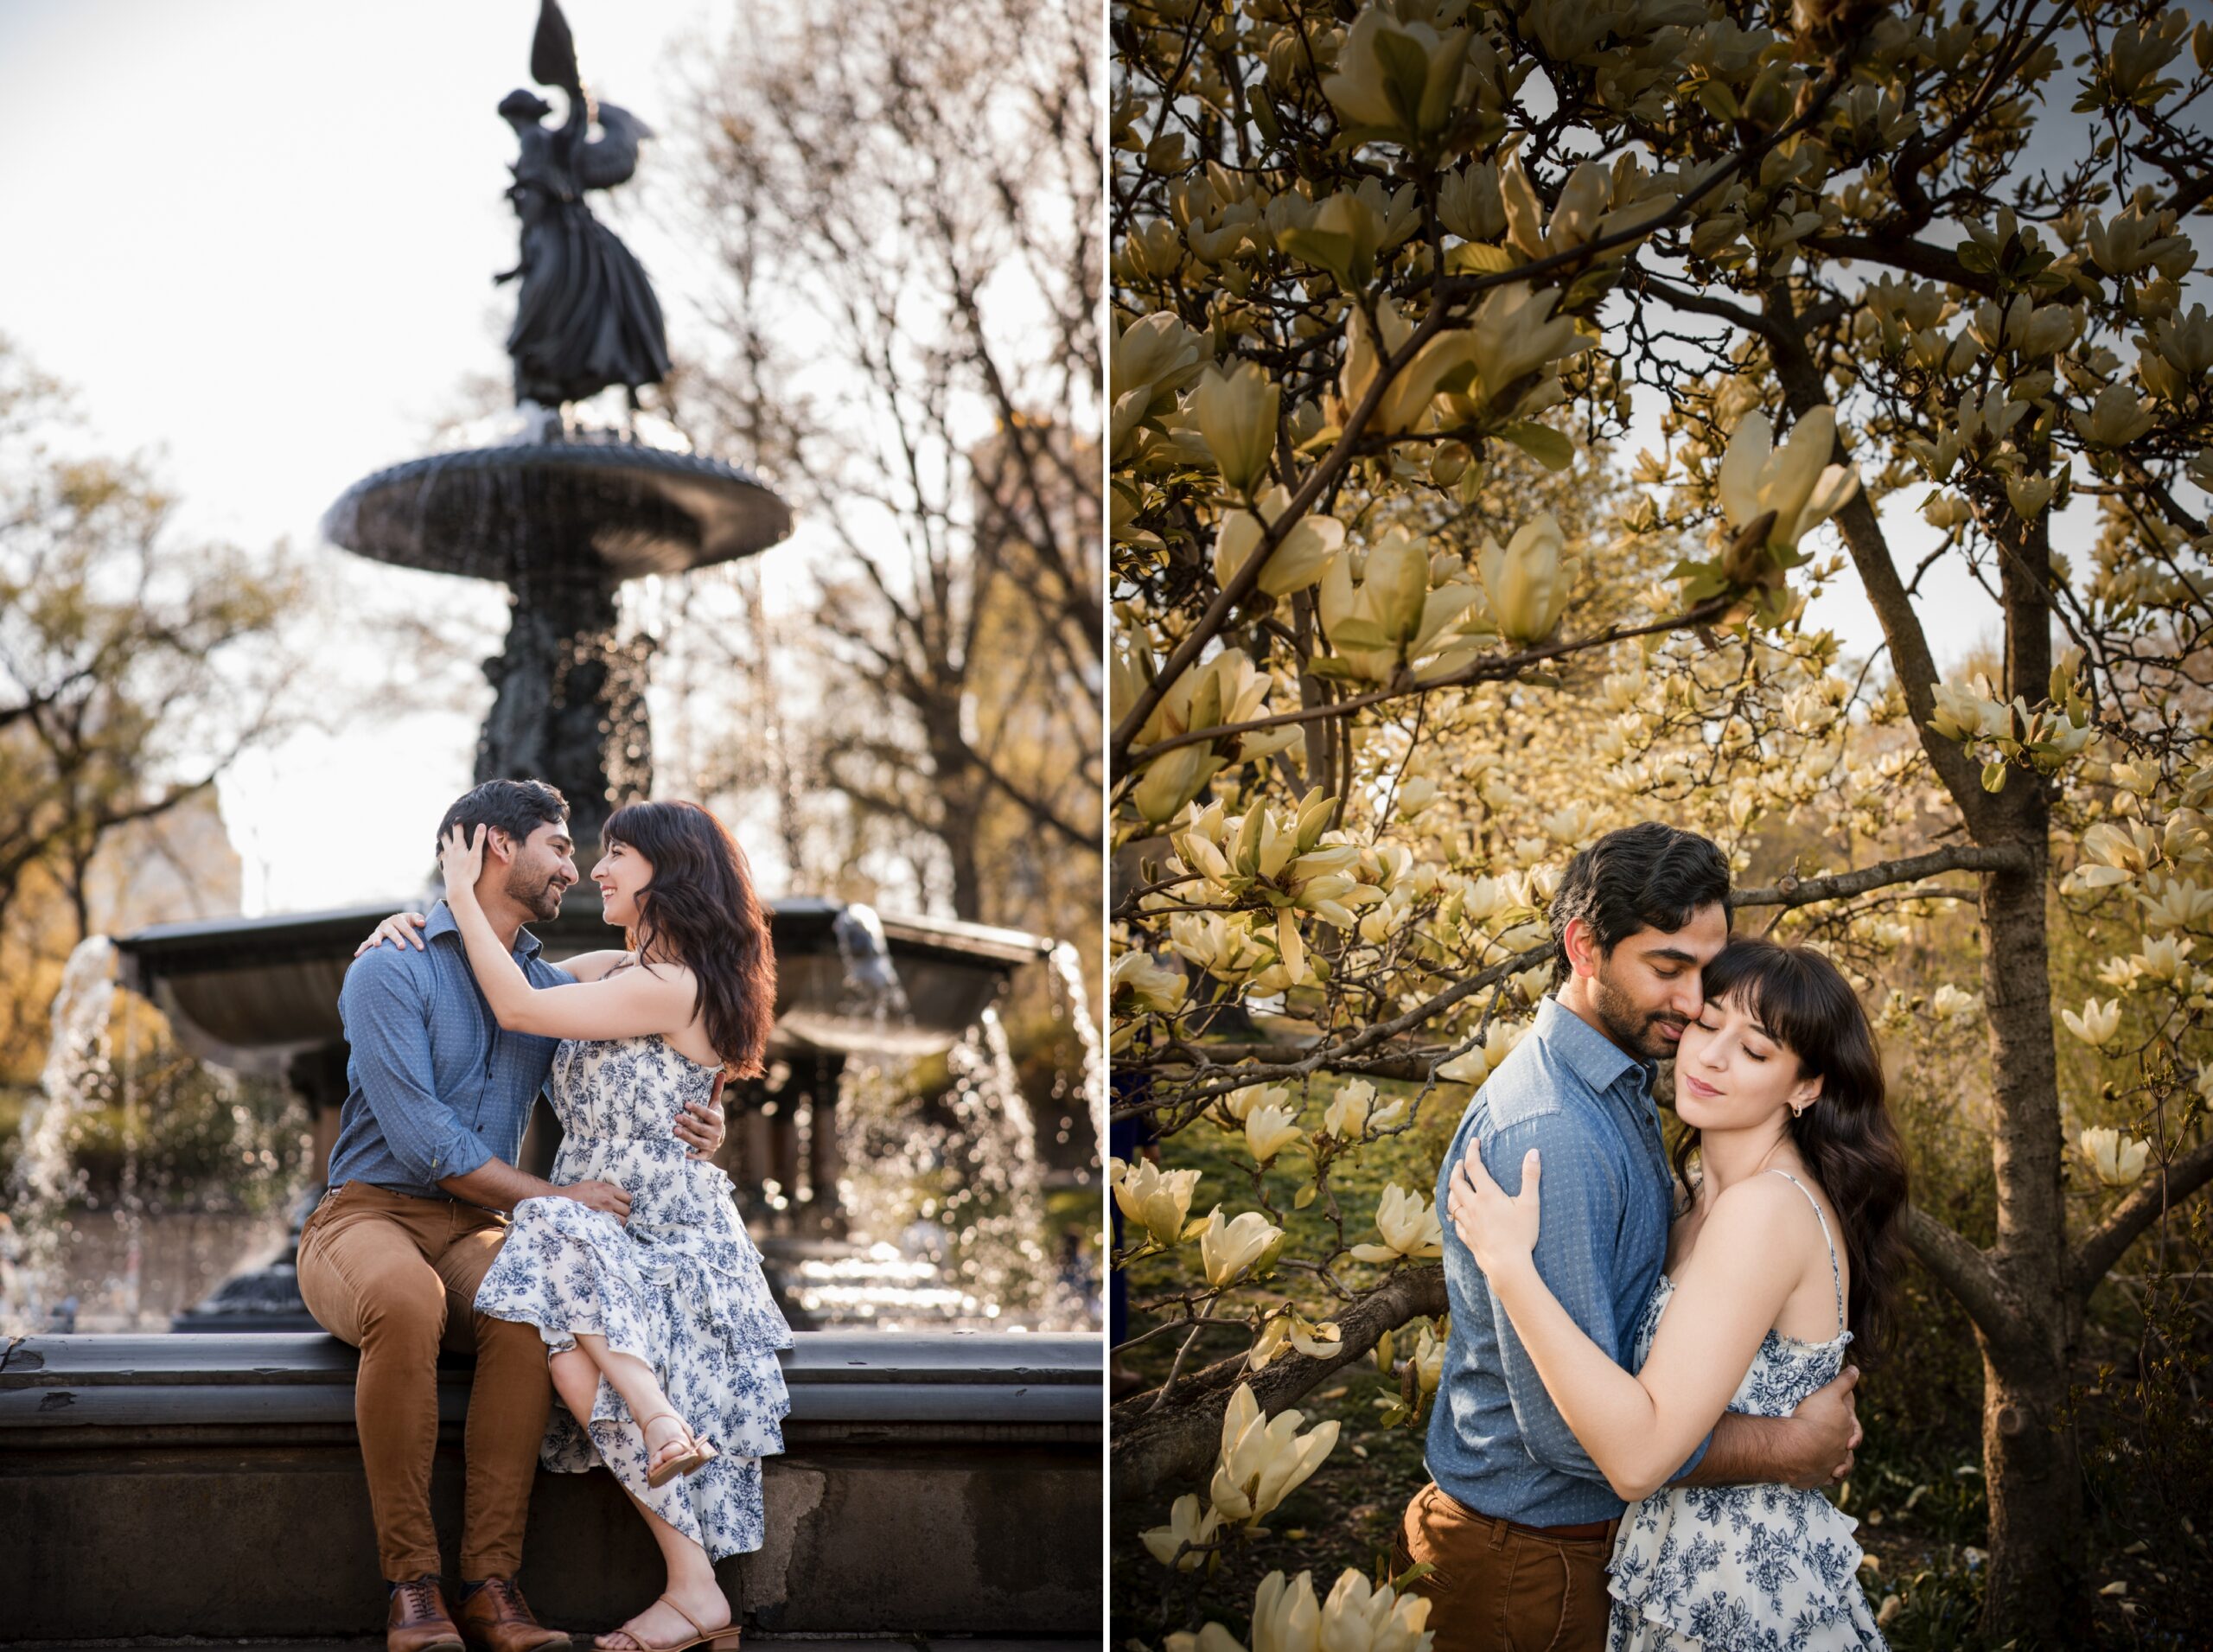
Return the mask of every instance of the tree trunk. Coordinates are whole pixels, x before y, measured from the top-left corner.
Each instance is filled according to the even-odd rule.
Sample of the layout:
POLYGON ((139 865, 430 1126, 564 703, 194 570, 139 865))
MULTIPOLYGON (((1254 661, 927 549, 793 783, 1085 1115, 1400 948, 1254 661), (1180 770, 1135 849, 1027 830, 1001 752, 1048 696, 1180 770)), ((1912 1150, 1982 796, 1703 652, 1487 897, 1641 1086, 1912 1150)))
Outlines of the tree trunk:
MULTIPOLYGON (((2012 1311, 2002 1325, 1985 1327, 1984 1460, 1993 1541, 1982 1626, 1991 1642, 2085 1644, 2092 1628, 2082 1562, 2083 1512, 2078 1445, 2069 1399, 2077 1312, 2063 1190, 2063 1139, 2058 1098, 2047 933, 2047 876, 2051 825, 2049 792, 2036 774, 2014 770, 1997 798, 1995 837, 2028 852, 2027 871, 1986 874, 1981 882, 1985 1000, 1988 1009, 1997 1116, 1993 1151, 1998 1231, 1990 1261, 2012 1311)), ((1999 566, 2006 615, 2006 692, 2033 698, 2042 694, 2052 666, 2048 517, 2019 530, 1999 566)), ((2032 443, 2029 458, 2040 469, 2047 456, 2032 443)))
MULTIPOLYGON (((1983 1630, 1992 1645, 2013 1642, 2021 1648, 2088 1646, 2091 1637, 2088 1583, 2082 1568, 2083 1510, 2077 1445, 2069 1404, 2070 1372, 2063 1338, 2043 1346, 2031 1338, 2000 1345, 1981 1336, 1986 1375, 1983 1447, 1992 1545, 1983 1609, 1983 1630)), ((2049 1311, 2061 1317, 2064 1310, 2055 1301, 2049 1311)))
POLYGON ((1983 975, 1997 1104, 1993 1157, 1999 1233, 1989 1260, 2009 1310, 2003 1324, 1978 1330, 1986 1366, 1983 1446, 1992 1546, 1982 1627, 1992 1642, 2082 1644, 2090 1633, 2087 1597, 2081 1569, 2083 1513, 2078 1451, 2068 1400, 2075 1322, 2061 1177, 2062 1139, 2049 992, 2044 870, 2049 805, 2031 775, 2015 774, 2009 781, 2007 836, 2030 852, 2034 869, 2026 874, 1993 873, 1982 878, 1983 975))
POLYGON ((959 686, 957 682, 925 704, 918 698, 912 700, 922 720, 925 748, 929 756, 931 788, 938 799, 938 820, 930 828, 947 852, 952 883, 951 896, 955 918, 968 922, 986 922, 983 874, 977 851, 976 831, 985 794, 985 785, 961 733, 959 686))

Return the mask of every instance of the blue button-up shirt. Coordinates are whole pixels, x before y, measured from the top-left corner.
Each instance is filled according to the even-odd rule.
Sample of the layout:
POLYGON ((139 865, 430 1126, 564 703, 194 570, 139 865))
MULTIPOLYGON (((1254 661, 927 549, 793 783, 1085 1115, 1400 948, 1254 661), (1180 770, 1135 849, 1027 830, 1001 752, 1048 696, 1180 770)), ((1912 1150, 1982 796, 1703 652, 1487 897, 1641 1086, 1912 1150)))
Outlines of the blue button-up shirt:
MULTIPOLYGON (((1481 1140, 1486 1169, 1508 1193, 1519 1193, 1524 1153, 1536 1146, 1543 1160, 1540 1230, 1534 1257, 1540 1274, 1571 1317, 1610 1358, 1626 1365, 1638 1321, 1664 1266, 1674 1190, 1650 1086, 1655 1072, 1550 996, 1540 1003, 1534 1025, 1469 1103, 1435 1185, 1440 1212, 1449 1199, 1451 1174, 1472 1139, 1481 1140)), ((1537 1526, 1581 1524, 1619 1515, 1625 1507, 1565 1423, 1486 1279, 1448 1217, 1443 1226, 1443 1262, 1451 1309, 1451 1327, 1425 1455, 1432 1478, 1453 1498, 1483 1514, 1537 1526)), ((1693 1468, 1707 1449, 1703 1442, 1678 1474, 1693 1468)))
MULTIPOLYGON (((433 909, 423 931, 424 950, 381 945, 351 963, 338 1005, 349 1048, 348 1090, 326 1177, 331 1187, 356 1179, 418 1197, 450 1198, 438 1181, 469 1172, 495 1157, 515 1163, 534 1101, 546 1081, 558 1039, 501 1030, 469 964, 462 935, 450 908, 442 901, 433 909)), ((535 988, 569 983, 576 978, 539 958, 540 942, 524 928, 511 954, 535 988)))

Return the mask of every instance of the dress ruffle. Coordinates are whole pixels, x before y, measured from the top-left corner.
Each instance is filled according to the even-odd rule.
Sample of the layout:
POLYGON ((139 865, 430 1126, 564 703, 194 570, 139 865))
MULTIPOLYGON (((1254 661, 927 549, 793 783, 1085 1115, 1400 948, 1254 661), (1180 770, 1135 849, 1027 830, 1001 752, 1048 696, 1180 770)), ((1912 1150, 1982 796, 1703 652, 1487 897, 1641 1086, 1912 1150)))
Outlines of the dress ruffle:
POLYGON ((1815 1491, 1765 1485, 1673 1489, 1647 1498, 1627 1511, 1610 1571, 1609 1589, 1614 1598, 1608 1652, 1688 1652, 1691 1648, 1751 1652, 1881 1652, 1885 1644, 1856 1577, 1862 1553, 1853 1536, 1858 1523, 1815 1491))

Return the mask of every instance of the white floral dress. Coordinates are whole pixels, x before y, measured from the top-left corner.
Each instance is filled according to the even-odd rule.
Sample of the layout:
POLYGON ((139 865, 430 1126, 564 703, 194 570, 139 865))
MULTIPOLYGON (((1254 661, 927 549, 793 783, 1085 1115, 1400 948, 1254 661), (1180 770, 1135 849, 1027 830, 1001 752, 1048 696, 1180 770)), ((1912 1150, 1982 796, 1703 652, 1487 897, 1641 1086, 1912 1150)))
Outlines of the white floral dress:
POLYGON ((596 1178, 624 1188, 632 1200, 628 1223, 563 1196, 524 1200, 475 1298, 479 1312, 539 1326, 551 1355, 574 1347, 577 1333, 603 1335, 612 1349, 636 1355, 651 1366, 676 1412, 720 1454, 696 1472, 649 1488, 646 1443, 625 1402, 603 1375, 590 1417, 583 1427, 556 1395, 541 1451, 541 1464, 557 1472, 582 1472, 603 1461, 641 1503, 704 1547, 711 1560, 761 1548, 765 1539, 761 1457, 782 1451, 781 1424, 790 1406, 776 1351, 791 1346, 791 1333, 762 1277, 760 1255, 739 1221, 728 1177, 711 1164, 694 1159, 671 1131, 685 1102, 711 1094, 715 1068, 698 1065, 656 1036, 561 1042, 552 1064, 549 1095, 566 1134, 550 1179, 561 1183, 596 1178))
MULTIPOLYGON (((1609 1569, 1611 1606, 1607 1652, 1687 1652, 1688 1648, 1731 1652, 1884 1652, 1885 1645, 1856 1578, 1862 1553, 1852 1535, 1858 1524, 1817 1491, 1765 1484, 1665 1489, 1630 1506, 1622 1519, 1609 1569)), ((1814 1344, 1769 1330, 1727 1408, 1747 1416, 1783 1417, 1839 1372, 1849 1341, 1835 1248, 1817 1202, 1807 1192, 1828 1243, 1840 1333, 1831 1341, 1814 1344)), ((1663 1274, 1646 1307, 1635 1339, 1635 1360, 1644 1362, 1674 1285, 1663 1274)))

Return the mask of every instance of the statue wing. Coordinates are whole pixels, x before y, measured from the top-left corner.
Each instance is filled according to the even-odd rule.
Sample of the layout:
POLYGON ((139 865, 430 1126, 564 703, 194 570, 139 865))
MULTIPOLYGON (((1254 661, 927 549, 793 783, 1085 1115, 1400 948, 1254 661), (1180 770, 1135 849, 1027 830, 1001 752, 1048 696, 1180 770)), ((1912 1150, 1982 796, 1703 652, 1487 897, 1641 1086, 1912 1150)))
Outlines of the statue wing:
POLYGON ((608 188, 629 180, 635 169, 642 141, 655 135, 645 123, 618 105, 601 103, 594 110, 603 134, 577 147, 572 160, 579 184, 587 188, 608 188))
POLYGON ((581 99, 584 94, 572 33, 557 0, 543 0, 533 45, 530 67, 533 77, 539 84, 562 88, 573 99, 581 99))

